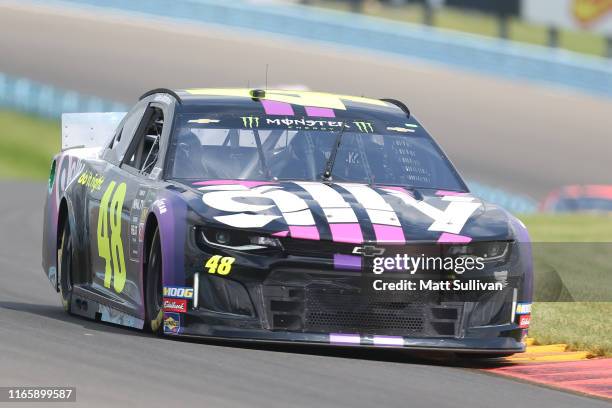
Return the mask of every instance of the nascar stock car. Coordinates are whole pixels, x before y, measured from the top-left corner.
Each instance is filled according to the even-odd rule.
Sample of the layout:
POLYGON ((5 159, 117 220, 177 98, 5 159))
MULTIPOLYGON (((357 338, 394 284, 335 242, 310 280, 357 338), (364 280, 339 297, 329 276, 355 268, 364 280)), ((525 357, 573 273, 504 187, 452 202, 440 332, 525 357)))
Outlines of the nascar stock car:
POLYGON ((145 94, 128 113, 75 113, 62 116, 62 150, 52 161, 44 217, 43 268, 68 312, 96 320, 149 330, 159 334, 252 340, 480 352, 502 355, 521 351, 531 315, 532 267, 528 233, 522 223, 504 210, 473 197, 462 179, 432 138, 400 101, 311 92, 252 89, 156 89, 145 94), (426 271, 416 267, 409 273, 401 268, 381 275, 374 267, 408 257, 438 256, 455 260, 481 259, 480 268, 463 273, 439 264, 426 271), (422 278, 426 272, 429 286, 418 290, 397 290, 403 283, 422 278), (496 290, 474 290, 461 286, 446 290, 436 282, 467 282, 496 290))

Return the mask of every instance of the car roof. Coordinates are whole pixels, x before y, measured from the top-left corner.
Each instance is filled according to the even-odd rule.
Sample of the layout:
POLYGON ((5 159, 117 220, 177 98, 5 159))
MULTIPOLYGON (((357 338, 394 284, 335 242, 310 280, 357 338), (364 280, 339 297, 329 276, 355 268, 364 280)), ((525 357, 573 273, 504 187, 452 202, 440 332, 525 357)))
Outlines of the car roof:
POLYGON ((267 114, 283 114, 279 112, 291 111, 290 106, 301 106, 305 108, 307 113, 312 112, 323 116, 328 115, 333 116, 333 111, 337 110, 348 111, 354 110, 359 111, 367 111, 384 115, 401 116, 405 118, 410 116, 410 111, 402 102, 392 99, 378 99, 356 96, 321 92, 297 90, 268 89, 230 88, 212 88, 166 89, 160 88, 148 92, 139 99, 158 93, 169 94, 178 100, 181 105, 229 105, 242 107, 247 110, 262 106, 267 114))

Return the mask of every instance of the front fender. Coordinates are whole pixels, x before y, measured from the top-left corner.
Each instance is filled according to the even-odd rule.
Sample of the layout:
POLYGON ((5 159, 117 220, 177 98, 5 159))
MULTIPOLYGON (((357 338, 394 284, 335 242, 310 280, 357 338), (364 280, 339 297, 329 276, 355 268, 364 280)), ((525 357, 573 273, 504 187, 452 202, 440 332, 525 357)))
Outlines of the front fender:
MULTIPOLYGON (((160 240, 162 255, 162 281, 164 286, 185 286, 186 281, 185 270, 185 245, 187 233, 187 204, 181 196, 175 193, 165 190, 152 204, 148 214, 155 216, 159 230, 160 240)), ((152 231, 145 231, 145 237, 152 231)))

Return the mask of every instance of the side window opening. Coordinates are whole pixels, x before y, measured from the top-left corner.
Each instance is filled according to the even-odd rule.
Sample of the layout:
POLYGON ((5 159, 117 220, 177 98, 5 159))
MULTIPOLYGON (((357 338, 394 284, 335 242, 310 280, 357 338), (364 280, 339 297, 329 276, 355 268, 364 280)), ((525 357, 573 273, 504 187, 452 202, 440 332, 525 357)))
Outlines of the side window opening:
POLYGON ((109 143, 108 149, 113 149, 113 148, 115 144, 120 142, 121 138, 121 135, 123 131, 123 127, 121 127, 116 133, 111 140, 110 145, 109 143))
POLYGON ((121 127, 117 131, 104 154, 106 159, 112 162, 120 163, 126 153, 134 134, 136 131, 146 109, 146 105, 136 105, 127 115, 121 127))
POLYGON ((159 151, 159 147, 164 121, 163 111, 159 108, 153 107, 149 107, 150 111, 145 114, 146 123, 136 136, 135 145, 130 157, 125 162, 126 165, 135 169, 144 174, 149 174, 157 162, 159 151))

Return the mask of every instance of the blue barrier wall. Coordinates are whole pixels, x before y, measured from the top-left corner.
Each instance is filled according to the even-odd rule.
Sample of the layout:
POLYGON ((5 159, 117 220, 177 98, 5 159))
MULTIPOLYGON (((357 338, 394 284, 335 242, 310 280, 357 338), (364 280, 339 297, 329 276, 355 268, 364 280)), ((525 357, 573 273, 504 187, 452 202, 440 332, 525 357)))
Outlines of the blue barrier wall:
POLYGON ((212 0, 64 0, 63 4, 73 4, 105 7, 172 18, 179 18, 256 30, 371 49, 497 75, 548 83, 612 97, 612 61, 602 58, 585 56, 567 51, 448 31, 413 24, 401 23, 355 14, 331 11, 296 5, 259 5, 236 0, 229 1, 212 0))
POLYGON ((63 112, 85 112, 126 111, 127 107, 123 104, 108 101, 92 96, 83 95, 76 92, 60 89, 56 87, 40 83, 24 78, 11 77, 0 72, 0 107, 50 118, 60 118, 63 112))
POLYGON ((481 198, 488 202, 496 204, 501 206, 513 213, 520 214, 528 214, 537 211, 538 207, 538 202, 526 195, 511 193, 500 188, 497 188, 472 181, 466 180, 471 192, 476 196, 481 198))

